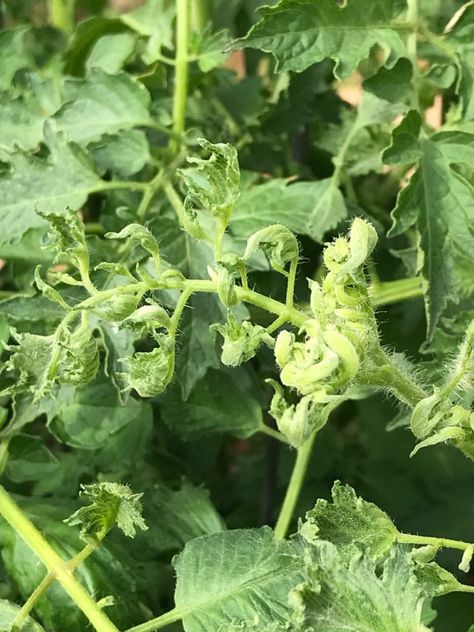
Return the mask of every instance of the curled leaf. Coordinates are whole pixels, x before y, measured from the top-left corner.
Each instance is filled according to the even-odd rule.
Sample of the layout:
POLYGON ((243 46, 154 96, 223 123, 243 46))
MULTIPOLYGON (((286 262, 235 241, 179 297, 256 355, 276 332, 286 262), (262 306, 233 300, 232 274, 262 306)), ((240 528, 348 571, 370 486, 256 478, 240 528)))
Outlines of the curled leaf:
POLYGON ((286 274, 284 268, 291 261, 297 260, 299 253, 299 249, 298 242, 294 234, 285 226, 278 224, 274 224, 258 231, 252 235, 248 239, 243 259, 247 261, 257 250, 261 249, 267 257, 272 267, 279 272, 286 274))
POLYGON ((87 541, 95 541, 103 539, 110 529, 116 525, 127 537, 135 537, 137 527, 144 530, 148 529, 141 514, 142 510, 140 499, 143 494, 133 494, 128 486, 113 482, 101 482, 88 485, 81 485, 80 496, 90 504, 79 509, 64 521, 69 525, 81 527, 81 537, 87 541))

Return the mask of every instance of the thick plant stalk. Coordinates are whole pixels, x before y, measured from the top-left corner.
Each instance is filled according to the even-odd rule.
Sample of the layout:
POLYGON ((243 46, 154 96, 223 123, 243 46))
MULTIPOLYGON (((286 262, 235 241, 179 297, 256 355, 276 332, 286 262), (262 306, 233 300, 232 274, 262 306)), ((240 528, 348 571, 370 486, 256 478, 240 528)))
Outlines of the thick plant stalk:
MULTIPOLYGON (((176 39, 175 80, 175 85, 173 107, 173 134, 179 139, 182 137, 185 129, 186 107, 188 92, 188 48, 189 26, 189 0, 176 0, 177 20, 176 39)), ((173 138, 171 146, 175 154, 179 148, 180 141, 173 138)))
POLYGON ((34 525, 25 515, 4 488, 0 486, 0 513, 3 517, 22 539, 28 544, 48 570, 48 574, 54 576, 71 598, 82 611, 97 632, 120 632, 85 589, 75 578, 69 564, 58 555, 34 525))
POLYGON ((74 10, 75 0, 50 0, 50 20, 53 26, 68 33, 68 34, 72 32, 74 25, 74 10))

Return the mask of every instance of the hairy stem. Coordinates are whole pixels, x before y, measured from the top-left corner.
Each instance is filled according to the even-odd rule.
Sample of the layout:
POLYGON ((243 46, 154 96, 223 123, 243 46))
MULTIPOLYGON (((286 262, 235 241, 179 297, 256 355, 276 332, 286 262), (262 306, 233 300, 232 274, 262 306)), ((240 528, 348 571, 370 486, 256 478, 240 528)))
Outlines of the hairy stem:
POLYGON ((406 544, 420 545, 424 546, 429 545, 433 545, 440 548, 449 548, 464 551, 472 547, 472 543, 445 538, 440 538, 436 537, 415 535, 411 534, 400 533, 397 537, 398 542, 406 544))
POLYGON ((313 433, 302 446, 297 449, 297 454, 296 459, 291 477, 275 528, 275 537, 282 540, 286 537, 303 484, 309 462, 312 452, 314 442, 317 432, 313 433))
POLYGON ((262 433, 278 441, 287 445, 291 445, 288 440, 282 433, 275 429, 265 424, 262 424, 259 429, 262 433))
MULTIPOLYGON (((173 133, 180 139, 185 131, 186 105, 188 92, 188 47, 189 25, 189 0, 176 0, 177 20, 176 32, 177 36, 176 42, 175 79, 175 83, 173 107, 173 133)), ((175 154, 178 151, 181 140, 173 140, 171 146, 175 154)))
POLYGON ((4 488, 0 486, 0 513, 21 538, 26 542, 46 567, 49 574, 53 574, 56 579, 98 632, 119 632, 117 628, 104 613, 86 590, 75 578, 67 563, 58 555, 33 524, 16 504, 4 488))

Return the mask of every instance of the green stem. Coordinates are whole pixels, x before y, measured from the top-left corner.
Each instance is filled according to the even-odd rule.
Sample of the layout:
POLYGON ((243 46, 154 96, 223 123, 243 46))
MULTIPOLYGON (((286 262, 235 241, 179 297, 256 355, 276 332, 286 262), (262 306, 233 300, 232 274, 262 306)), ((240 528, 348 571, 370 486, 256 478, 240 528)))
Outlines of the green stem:
POLYGON ((369 288, 369 295, 374 306, 386 305, 413 298, 418 297, 423 295, 423 283, 421 277, 410 277, 412 278, 401 279, 392 281, 377 283, 373 283, 369 288))
POLYGON ((259 429, 260 432, 278 441, 287 445, 290 445, 290 443, 286 437, 282 433, 275 429, 265 424, 262 424, 259 429))
POLYGON ((412 106, 415 110, 420 110, 419 95, 419 88, 420 78, 418 66, 418 58, 417 45, 419 12, 418 11, 418 0, 407 0, 407 22, 412 25, 412 29, 407 38, 407 50, 410 61, 411 59, 413 70, 413 83, 412 106))
POLYGON ((31 594, 27 601, 24 604, 16 616, 12 624, 12 632, 20 632, 36 603, 54 582, 56 580, 56 576, 52 573, 48 573, 31 594))
POLYGON ((54 574, 57 580, 98 632, 119 632, 117 628, 104 613, 81 584, 75 579, 67 563, 58 555, 28 518, 23 513, 3 487, 0 486, 0 513, 3 517, 15 531, 30 547, 45 566, 50 574, 54 574))
MULTIPOLYGON (((176 30, 176 62, 175 83, 173 107, 173 132, 175 136, 181 139, 185 130, 186 106, 188 91, 188 47, 189 25, 189 0, 176 0, 177 21, 176 30)), ((174 140, 171 146, 175 154, 179 149, 180 141, 174 140)))
POLYGON ((49 6, 50 20, 53 26, 69 34, 73 31, 74 25, 74 10, 75 4, 74 0, 50 0, 49 6))
POLYGON ((304 481, 305 476, 311 455, 315 438, 317 433, 313 433, 302 446, 297 449, 297 454, 296 459, 291 477, 275 528, 275 537, 283 540, 286 536, 293 517, 294 512, 304 481))
POLYGON ((180 319, 188 301, 193 292, 191 288, 186 288, 181 294, 176 305, 173 315, 171 319, 171 325, 169 331, 171 337, 175 338, 180 319))
POLYGON ((397 537, 397 541, 404 544, 420 545, 424 546, 429 545, 433 545, 440 548, 449 548, 464 551, 473 546, 472 543, 445 538, 440 538, 428 536, 423 536, 403 533, 399 533, 397 537))
POLYGON ((426 398, 428 394, 406 371, 399 367, 387 353, 381 348, 373 350, 371 357, 372 366, 366 370, 360 372, 358 378, 359 383, 374 386, 378 386, 386 389, 390 391, 401 401, 413 408, 415 407, 420 400, 426 398))
POLYGON ((191 5, 191 27, 192 31, 201 31, 207 27, 210 21, 210 9, 208 0, 192 0, 191 5))
POLYGON ((173 186, 170 182, 165 184, 164 189, 166 195, 169 201, 176 213, 179 222, 182 227, 184 223, 185 211, 182 201, 180 197, 173 186))
POLYGON ((291 260, 288 276, 287 284, 286 297, 286 305, 288 309, 292 309, 294 304, 294 297, 295 285, 298 263, 298 259, 296 258, 291 260))
POLYGON ((139 625, 132 627, 124 632, 153 632, 157 630, 167 626, 182 619, 182 614, 179 609, 175 608, 170 611, 158 617, 139 625))

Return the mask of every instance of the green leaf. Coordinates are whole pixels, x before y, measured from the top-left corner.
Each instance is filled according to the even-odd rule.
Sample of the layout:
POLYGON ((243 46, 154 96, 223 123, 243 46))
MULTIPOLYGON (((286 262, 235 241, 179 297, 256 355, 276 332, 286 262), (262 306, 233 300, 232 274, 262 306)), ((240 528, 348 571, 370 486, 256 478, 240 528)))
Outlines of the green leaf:
POLYGON ((217 433, 230 433, 235 436, 242 437, 250 436, 259 430, 262 424, 262 412, 258 401, 248 392, 243 375, 236 370, 228 373, 219 372, 211 369, 206 374, 194 387, 186 401, 182 401, 177 387, 170 389, 160 400, 160 408, 163 419, 168 426, 185 439, 194 439, 204 434, 217 433))
POLYGON ((167 3, 166 0, 149 0, 145 4, 121 16, 121 21, 141 36, 147 38, 145 48, 142 54, 142 58, 145 64, 153 64, 156 60, 160 58, 162 48, 173 49, 173 23, 175 16, 175 8, 173 3, 167 3))
POLYGON ((436 327, 449 299, 457 299, 458 291, 456 287, 458 271, 471 261, 474 247, 474 188, 468 180, 451 167, 453 163, 463 163, 472 167, 474 163, 474 136, 455 132, 440 133, 429 139, 415 141, 412 131, 414 126, 410 124, 410 133, 398 133, 394 139, 394 145, 390 148, 391 156, 395 153, 399 159, 414 157, 415 152, 419 153, 418 168, 398 197, 397 204, 392 214, 393 225, 389 235, 395 236, 403 233, 415 225, 421 236, 420 247, 424 255, 421 271, 426 283, 425 292, 425 303, 428 325, 428 339, 432 338, 436 327), (399 151, 402 144, 404 152, 399 151))
POLYGON ((117 34, 105 35, 97 40, 93 46, 87 58, 85 66, 88 72, 93 68, 99 68, 109 74, 114 74, 118 73, 135 49, 136 38, 131 33, 119 33, 117 34))
POLYGON ((49 428, 59 440, 73 447, 88 450, 97 450, 105 446, 110 438, 127 425, 137 423, 142 417, 151 418, 151 410, 146 403, 129 398, 125 404, 121 404, 116 389, 109 383, 99 376, 96 381, 81 387, 76 390, 71 400, 59 401, 56 414, 49 424, 49 428))
POLYGON ((457 91, 461 98, 462 104, 462 112, 465 119, 470 120, 474 118, 474 46, 472 35, 474 20, 474 6, 466 3, 458 19, 448 33, 445 39, 447 46, 451 48, 453 55, 457 54, 453 61, 460 71, 460 76, 457 83, 457 91))
POLYGON ((9 87, 16 72, 20 69, 31 66, 32 60, 25 46, 25 39, 29 29, 24 27, 10 30, 3 30, 0 34, 0 56, 2 60, 2 71, 0 81, 0 89, 4 90, 9 87))
POLYGON ((256 185, 243 191, 237 202, 229 223, 229 229, 237 238, 247 238, 253 233, 276 222, 284 225, 295 233, 308 235, 316 241, 323 241, 325 234, 337 227, 338 223, 346 216, 347 212, 343 198, 338 188, 333 185, 330 179, 323 180, 316 182, 297 182, 292 184, 282 179, 273 179, 266 183, 256 185))
POLYGON ((32 97, 28 95, 12 98, 7 92, 0 95, 0 147, 8 151, 14 151, 18 148, 26 151, 35 149, 43 139, 43 126, 46 118, 39 105, 32 97))
POLYGON ((330 542, 317 542, 306 557, 307 569, 307 579, 292 593, 292 600, 295 606, 296 614, 294 621, 298 623, 296 629, 302 632, 312 629, 323 632, 341 632, 345 630, 356 632, 422 632, 428 630, 422 625, 421 608, 425 596, 422 585, 418 582, 415 572, 415 565, 409 553, 400 548, 395 548, 384 563, 379 574, 375 563, 355 549, 349 561, 330 542))
POLYGON ((375 505, 358 497, 353 489, 336 481, 332 490, 332 504, 323 499, 318 499, 316 506, 305 515, 308 522, 304 525, 309 536, 331 542, 341 551, 355 545, 372 558, 377 560, 386 555, 397 540, 398 531, 389 516, 375 505))
POLYGON ((405 52, 405 41, 397 19, 406 7, 404 0, 350 0, 342 7, 331 0, 320 0, 310 3, 303 0, 281 0, 275 7, 261 7, 260 12, 262 18, 238 44, 253 47, 273 54, 278 62, 278 68, 283 71, 290 70, 301 72, 313 64, 330 57, 335 63, 334 74, 339 78, 348 77, 362 60, 366 59, 375 44, 383 48, 387 65, 392 66, 405 52))
POLYGON ((51 474, 57 469, 58 461, 55 457, 42 442, 40 438, 35 436, 23 434, 19 434, 13 438, 9 445, 9 456, 6 469, 6 473, 9 479, 16 483, 21 483, 41 479, 42 476, 51 474))
POLYGON ((294 543, 276 541, 271 529, 264 527, 260 529, 230 531, 198 538, 188 543, 174 563, 177 576, 175 599, 177 608, 183 612, 183 622, 186 632, 208 632, 212 630, 234 630, 242 629, 275 630, 283 627, 290 619, 290 608, 288 604, 288 594, 301 578, 298 561, 295 556, 298 547, 294 543))
POLYGON ((161 485, 156 487, 144 496, 145 518, 150 527, 148 538, 153 549, 159 552, 174 550, 179 550, 188 542, 198 537, 220 532, 225 529, 225 525, 213 505, 206 490, 200 487, 196 487, 185 481, 180 489, 174 490, 161 485))
POLYGON ((190 53, 197 58, 198 65, 201 71, 206 73, 225 62, 228 53, 224 52, 229 46, 229 36, 227 31, 223 30, 213 33, 209 27, 203 31, 196 33, 191 41, 190 53))
POLYGON ((100 141, 93 143, 90 147, 93 159, 97 166, 98 170, 102 173, 110 171, 116 176, 125 178, 135 174, 141 170, 151 159, 149 145, 145 133, 140 130, 133 130, 124 130, 118 134, 110 135, 106 134, 102 136, 100 141))
MULTIPOLYGON (((12 626, 13 623, 20 610, 20 606, 3 599, 0 599, 0 632, 11 632, 12 626)), ((44 632, 44 628, 37 623, 29 616, 22 627, 22 632, 44 632)))
POLYGON ((105 134, 114 134, 122 130, 129 129, 139 126, 147 126, 150 122, 149 107, 150 99, 149 94, 142 84, 126 74, 110 75, 98 68, 92 68, 84 80, 71 80, 65 84, 66 103, 54 116, 60 130, 64 131, 68 140, 84 145, 99 139, 105 134), (88 124, 83 124, 86 119, 88 124))
POLYGON ((89 504, 79 509, 64 521, 71 526, 81 526, 80 536, 87 541, 101 540, 113 526, 117 526, 126 536, 134 538, 137 528, 144 530, 148 529, 142 517, 142 508, 140 500, 143 494, 133 494, 128 486, 113 482, 101 482, 88 485, 82 485, 80 495, 89 504))
POLYGON ((380 99, 393 104, 399 104, 404 102, 410 97, 413 87, 411 84, 413 73, 413 67, 409 60, 405 58, 400 58, 392 68, 381 67, 376 74, 363 82, 363 86, 364 90, 371 93, 380 99))
POLYGON ((44 220, 40 218, 36 211, 47 213, 64 213, 66 208, 77 209, 83 205, 89 194, 101 188, 102 182, 83 153, 75 146, 67 143, 49 129, 46 140, 51 154, 46 160, 17 152, 13 154, 5 154, 1 157, 10 164, 10 170, 0 174, 0 185, 4 191, 0 205, 0 219, 1 243, 17 240, 29 229, 45 225, 44 220))

